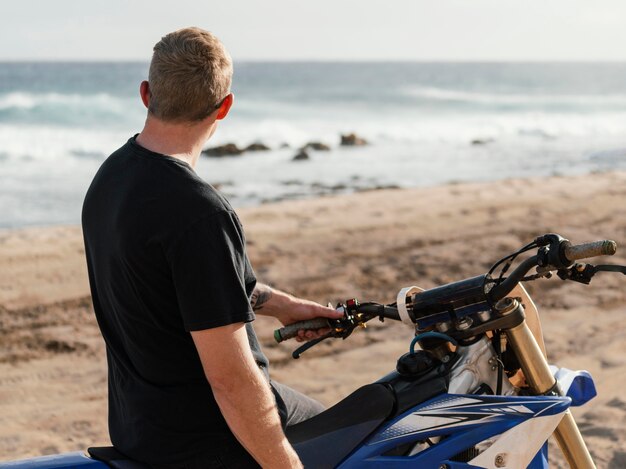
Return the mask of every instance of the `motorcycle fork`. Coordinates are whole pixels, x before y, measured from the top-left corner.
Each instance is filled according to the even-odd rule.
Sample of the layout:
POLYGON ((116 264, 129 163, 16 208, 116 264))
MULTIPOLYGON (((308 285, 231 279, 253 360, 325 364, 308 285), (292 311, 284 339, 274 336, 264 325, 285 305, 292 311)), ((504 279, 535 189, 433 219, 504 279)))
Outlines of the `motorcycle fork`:
MULTIPOLYGON (((525 321, 520 324, 505 331, 509 343, 518 358, 521 367, 527 382, 533 392, 539 395, 549 395, 553 393, 562 394, 555 379, 550 371, 549 366, 535 339, 525 321)), ((574 419, 568 408, 554 432, 558 444, 571 468, 576 469, 595 469, 596 467, 574 419)), ((519 307, 523 315, 523 307, 520 302, 512 298, 505 298, 496 305, 497 312, 502 316, 513 313, 519 307)))

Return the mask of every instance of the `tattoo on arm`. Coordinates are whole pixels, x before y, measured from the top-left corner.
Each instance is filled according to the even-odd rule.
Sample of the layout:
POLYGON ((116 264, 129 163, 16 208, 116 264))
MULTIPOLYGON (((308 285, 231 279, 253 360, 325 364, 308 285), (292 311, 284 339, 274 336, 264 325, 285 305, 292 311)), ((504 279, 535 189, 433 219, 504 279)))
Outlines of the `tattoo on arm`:
POLYGON ((260 283, 256 285, 254 290, 251 296, 251 305, 254 311, 262 309, 264 304, 269 301, 272 296, 272 289, 267 285, 260 283))

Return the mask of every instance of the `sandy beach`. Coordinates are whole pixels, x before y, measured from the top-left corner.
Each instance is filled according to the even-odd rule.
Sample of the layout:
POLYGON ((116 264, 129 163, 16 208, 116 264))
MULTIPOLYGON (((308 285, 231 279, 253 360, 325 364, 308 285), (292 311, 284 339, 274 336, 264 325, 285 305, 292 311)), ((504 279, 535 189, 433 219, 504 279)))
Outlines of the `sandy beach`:
MULTIPOLYGON (((392 302, 400 288, 414 284, 426 288, 484 273, 494 261, 524 245, 538 235, 556 231, 576 243, 607 238, 618 241, 618 255, 597 262, 626 264, 626 172, 610 172, 591 175, 528 180, 514 179, 490 183, 452 184, 430 188, 368 191, 356 194, 263 205, 239 211, 248 239, 248 249, 259 280, 295 294, 323 303, 356 297, 364 301, 392 302)), ((80 449, 108 444, 106 398, 106 367, 103 344, 91 308, 80 228, 76 226, 0 230, 0 461, 80 449)), ((621 393, 626 383, 626 276, 600 273, 589 286, 564 282, 557 278, 531 283, 527 287, 540 310, 550 361, 569 368, 590 370, 595 379, 599 397, 573 412, 599 468, 626 468, 626 397, 621 393)), ((271 333, 278 323, 260 316, 255 324, 275 378, 331 405, 357 388, 393 370, 397 357, 406 351, 413 331, 401 325, 387 322, 356 331, 348 340, 322 344, 294 362, 290 356, 297 343, 274 344, 271 333)), ((563 466, 559 450, 553 445, 554 468, 563 466)))

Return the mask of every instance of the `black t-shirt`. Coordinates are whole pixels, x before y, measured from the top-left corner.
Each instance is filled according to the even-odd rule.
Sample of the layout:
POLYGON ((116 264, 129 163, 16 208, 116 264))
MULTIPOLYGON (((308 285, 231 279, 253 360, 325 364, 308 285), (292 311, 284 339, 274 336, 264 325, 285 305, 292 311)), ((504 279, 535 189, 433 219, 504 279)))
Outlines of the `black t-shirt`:
POLYGON ((150 463, 176 463, 207 454, 212 455, 237 444, 215 401, 189 331, 201 330, 244 321, 255 360, 267 375, 268 361, 261 351, 251 323, 254 318, 249 299, 256 281, 246 253, 244 233, 237 216, 226 199, 196 175, 190 166, 178 159, 152 152, 138 145, 133 137, 103 163, 88 190, 83 207, 82 220, 90 285, 96 317, 106 344, 109 375, 109 429, 112 442, 119 450, 133 458, 150 463))

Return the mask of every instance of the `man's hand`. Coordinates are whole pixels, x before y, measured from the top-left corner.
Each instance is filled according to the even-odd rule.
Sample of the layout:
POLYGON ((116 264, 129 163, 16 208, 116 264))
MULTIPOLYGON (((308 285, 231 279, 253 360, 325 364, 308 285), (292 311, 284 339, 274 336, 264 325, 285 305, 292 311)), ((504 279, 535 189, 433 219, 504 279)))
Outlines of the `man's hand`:
MULTIPOLYGON (((323 317, 331 319, 338 319, 343 317, 343 313, 337 312, 334 308, 326 307, 314 302, 308 300, 297 298, 279 290, 273 289, 266 285, 262 284, 257 284, 253 293, 251 302, 254 310, 257 314, 265 315, 275 317, 284 325, 288 325, 300 321, 323 317)), ((329 332, 330 328, 326 328, 313 331, 309 331, 299 330, 296 340, 300 342, 317 338, 329 332)))

